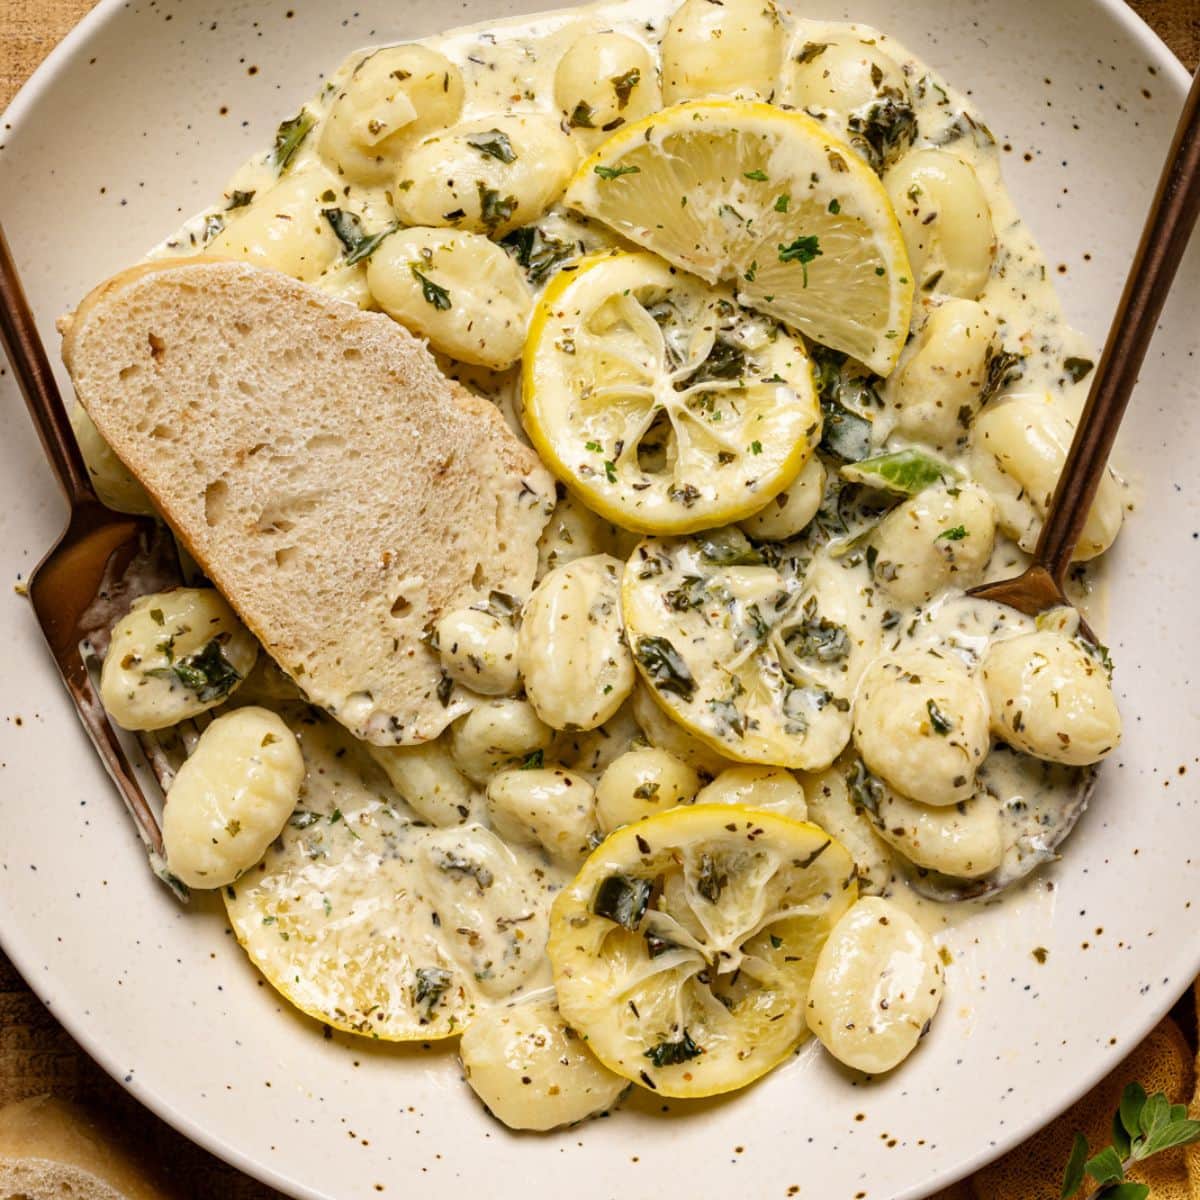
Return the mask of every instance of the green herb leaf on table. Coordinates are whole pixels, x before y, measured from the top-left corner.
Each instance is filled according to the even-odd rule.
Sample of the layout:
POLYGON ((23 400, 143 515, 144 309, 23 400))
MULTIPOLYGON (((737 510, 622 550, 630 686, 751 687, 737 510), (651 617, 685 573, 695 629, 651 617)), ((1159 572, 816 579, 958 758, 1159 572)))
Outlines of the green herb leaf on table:
POLYGON ((1060 1200, 1070 1200, 1079 1190, 1085 1177, 1085 1165, 1089 1152, 1088 1140, 1080 1133, 1075 1133, 1072 1148, 1065 1170, 1060 1200))

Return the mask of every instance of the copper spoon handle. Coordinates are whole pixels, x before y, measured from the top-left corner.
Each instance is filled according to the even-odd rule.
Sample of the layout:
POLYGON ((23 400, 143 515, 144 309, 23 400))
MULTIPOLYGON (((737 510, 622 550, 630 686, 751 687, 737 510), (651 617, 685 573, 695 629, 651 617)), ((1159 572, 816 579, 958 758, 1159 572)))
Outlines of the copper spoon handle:
POLYGON ((1043 565, 1060 589, 1108 462, 1116 435, 1178 266, 1200 212, 1200 70, 1194 78, 1092 386, 1034 552, 1034 561, 1043 565))
POLYGON ((47 456, 72 507, 97 500, 83 459, 76 441, 64 403, 16 270, 4 232, 0 225, 0 342, 6 352, 47 456))

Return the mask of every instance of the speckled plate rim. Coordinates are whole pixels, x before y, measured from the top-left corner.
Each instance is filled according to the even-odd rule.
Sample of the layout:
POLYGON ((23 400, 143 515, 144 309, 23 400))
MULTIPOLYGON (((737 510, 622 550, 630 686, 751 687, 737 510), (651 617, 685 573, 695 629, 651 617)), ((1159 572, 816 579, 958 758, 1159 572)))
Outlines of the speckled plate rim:
MULTIPOLYGON (((19 922, 0 920, 0 946, 34 992, 92 1059, 146 1107, 192 1141, 253 1178, 303 1200, 325 1200, 326 1194, 308 1187, 279 1170, 223 1141, 156 1089, 128 1076, 124 1065, 91 1031, 84 1007, 65 1004, 61 995, 53 1006, 37 988, 38 947, 35 939, 24 940, 19 922)), ((929 1177, 924 1183, 896 1194, 895 1200, 919 1200, 968 1176, 1022 1142, 1077 1101, 1114 1069, 1114 1063, 1098 1055, 1093 1069, 1079 1074, 1071 1086, 1056 1094, 1053 1103, 1027 1115, 974 1154, 929 1177)), ((53 79, 68 68, 77 51, 127 6, 126 0, 101 0, 62 40, 32 74, 0 116, 0 128, 17 127, 53 79)), ((1173 92, 1179 109, 1192 79, 1186 69, 1148 24, 1122 0, 1089 0, 1115 20, 1158 68, 1161 83, 1173 92)), ((1133 1047, 1171 1010, 1178 997, 1172 993, 1128 1017, 1128 1025, 1118 1031, 1121 1044, 1133 1047)), ((1171 960, 1173 980, 1200 976, 1200 927, 1189 941, 1184 940, 1171 960)), ((545 9, 564 6, 568 0, 546 0, 545 9)))

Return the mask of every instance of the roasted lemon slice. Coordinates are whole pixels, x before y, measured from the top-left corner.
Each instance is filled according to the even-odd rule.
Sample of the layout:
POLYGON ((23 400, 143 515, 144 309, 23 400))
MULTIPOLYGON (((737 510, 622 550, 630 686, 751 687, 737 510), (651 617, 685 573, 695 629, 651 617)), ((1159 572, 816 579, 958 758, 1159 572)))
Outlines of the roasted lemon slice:
POLYGON ((885 377, 894 368, 908 330, 913 294, 911 271, 895 214, 880 180, 853 150, 808 116, 755 102, 716 100, 679 104, 622 128, 581 165, 568 187, 564 203, 708 281, 734 280, 740 302, 775 316, 819 342, 845 352, 885 377))
POLYGON ((662 707, 685 728, 730 759, 817 771, 829 766, 845 746, 851 733, 851 704, 858 677, 879 646, 879 623, 870 599, 871 580, 864 566, 832 560, 824 550, 795 559, 771 557, 753 546, 739 529, 731 527, 682 539, 646 539, 627 562, 622 587, 622 606, 627 635, 637 666, 662 707))
POLYGON ((477 823, 439 830, 416 820, 351 737, 331 723, 303 716, 291 724, 301 741, 308 773, 297 810, 259 865, 222 892, 235 936, 267 980, 296 1007, 332 1027, 386 1041, 429 1040, 458 1034, 478 1010, 497 1004, 540 972, 550 904, 543 871, 535 871, 490 831, 477 823))
POLYGON ((543 460, 596 511, 618 524, 641 532, 684 532, 734 521, 757 510, 795 479, 820 437, 821 415, 808 356, 801 340, 789 335, 774 321, 738 307, 730 290, 711 289, 650 253, 597 255, 556 276, 536 311, 526 345, 524 375, 524 422, 543 460))
POLYGON ((784 1060, 805 1035, 805 1001, 816 958, 830 930, 858 896, 853 863, 845 849, 817 826, 742 806, 718 804, 674 809, 618 830, 603 842, 552 906, 549 949, 562 1016, 588 1039, 588 1048, 613 1071, 665 1096, 699 1098, 743 1087, 784 1060))

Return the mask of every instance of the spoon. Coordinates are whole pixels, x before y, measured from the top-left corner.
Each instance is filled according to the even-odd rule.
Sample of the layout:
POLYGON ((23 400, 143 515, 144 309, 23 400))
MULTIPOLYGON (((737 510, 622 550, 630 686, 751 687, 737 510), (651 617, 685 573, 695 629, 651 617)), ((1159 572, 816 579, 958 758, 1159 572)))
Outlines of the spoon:
MULTIPOLYGON (((1116 435, 1178 266, 1200 212, 1200 71, 1196 72, 1091 389, 1049 508, 1029 567, 1019 577, 974 587, 967 594, 1004 604, 1030 615, 1069 604, 1064 591, 1065 576, 1107 465, 1116 435)), ((1080 630, 1093 641, 1098 640, 1081 620, 1080 630)))

